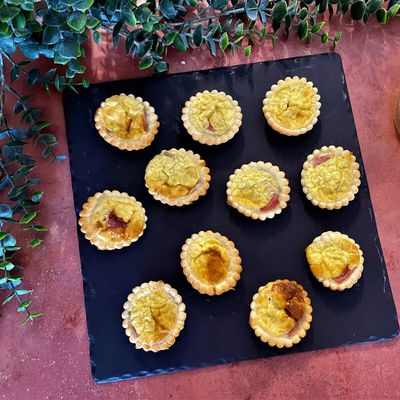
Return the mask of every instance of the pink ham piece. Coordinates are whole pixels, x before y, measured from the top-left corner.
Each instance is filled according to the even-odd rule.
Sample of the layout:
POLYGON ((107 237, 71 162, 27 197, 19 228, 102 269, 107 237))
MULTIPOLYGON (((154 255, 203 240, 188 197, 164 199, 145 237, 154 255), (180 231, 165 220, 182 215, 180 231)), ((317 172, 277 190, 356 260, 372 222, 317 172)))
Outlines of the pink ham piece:
POLYGON ((108 215, 107 222, 107 226, 110 228, 126 228, 126 227, 128 224, 118 217, 112 212, 108 215))
POLYGON ((278 194, 274 194, 273 198, 270 201, 267 205, 261 208, 260 207, 260 211, 265 212, 269 211, 275 208, 279 205, 280 201, 279 196, 278 194))
POLYGON ((323 163, 329 160, 332 157, 329 155, 325 155, 323 156, 319 156, 321 157, 314 158, 312 162, 314 167, 323 163))
POLYGON ((339 276, 340 277, 334 278, 334 281, 338 283, 343 283, 341 282, 345 281, 352 273, 354 271, 347 268, 346 267, 346 271, 339 276))

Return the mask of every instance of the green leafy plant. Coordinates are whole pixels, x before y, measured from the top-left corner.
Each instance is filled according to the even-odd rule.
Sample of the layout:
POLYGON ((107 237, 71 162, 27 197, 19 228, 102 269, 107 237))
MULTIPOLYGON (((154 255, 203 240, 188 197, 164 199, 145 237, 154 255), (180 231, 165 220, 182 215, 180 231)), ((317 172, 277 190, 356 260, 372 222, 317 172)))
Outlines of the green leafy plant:
POLYGON ((99 44, 109 31, 115 48, 123 44, 126 55, 138 60, 139 69, 153 68, 156 73, 162 73, 168 70, 166 58, 169 47, 181 51, 198 48, 206 48, 216 57, 219 48, 222 52, 229 50, 234 54, 242 50, 246 57, 251 55, 252 47, 266 39, 276 43, 283 29, 287 35, 294 31, 300 40, 310 43, 315 39, 335 46, 342 36, 341 32, 331 33, 326 30, 324 16, 349 15, 352 20, 366 22, 374 15, 379 23, 384 24, 399 16, 400 0, 385 2, 381 0, 210 0, 199 2, 195 0, 149 0, 142 3, 136 0, 4 0, 0 4, 0 136, 2 148, 0 162, 0 190, 4 195, 0 210, 0 289, 7 293, 3 304, 15 299, 18 303, 18 310, 26 313, 25 322, 32 320, 42 314, 30 312, 31 301, 24 299, 31 291, 20 287, 23 277, 18 272, 22 267, 15 262, 20 248, 15 237, 17 227, 31 234, 28 246, 36 249, 43 241, 42 232, 47 230, 37 223, 42 192, 34 190, 40 181, 32 175, 37 161, 27 153, 27 145, 33 142, 42 147, 42 156, 52 162, 64 160, 65 156, 58 156, 54 150, 57 143, 56 137, 48 131, 51 122, 42 119, 42 111, 33 106, 33 94, 19 94, 15 89, 14 82, 24 78, 28 93, 34 86, 39 86, 49 93, 53 87, 57 91, 68 89, 76 91, 78 86, 88 87, 89 83, 86 79, 77 79, 86 71, 81 61, 85 56, 83 45, 90 39, 99 44), (31 66, 31 62, 41 57, 51 59, 53 64, 49 70, 43 71, 31 66), (10 126, 8 121, 20 118, 20 124, 10 126), (17 49, 21 54, 16 57, 17 49))

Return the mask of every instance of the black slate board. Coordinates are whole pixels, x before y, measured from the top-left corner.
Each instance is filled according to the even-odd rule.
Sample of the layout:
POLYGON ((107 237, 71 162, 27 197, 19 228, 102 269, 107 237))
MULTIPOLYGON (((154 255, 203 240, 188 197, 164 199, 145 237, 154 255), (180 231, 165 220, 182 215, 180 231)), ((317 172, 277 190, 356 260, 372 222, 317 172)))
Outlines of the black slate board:
POLYGON ((68 93, 63 97, 70 152, 76 213, 89 196, 106 189, 115 189, 132 194, 144 204, 149 220, 144 236, 135 244, 123 250, 107 252, 98 251, 79 232, 79 238, 93 376, 97 382, 108 382, 269 356, 386 339, 398 335, 399 326, 379 240, 341 61, 337 54, 319 55, 168 76, 96 84, 76 95, 68 93), (122 305, 133 287, 147 281, 161 279, 169 283, 178 290, 187 306, 187 322, 176 343, 170 350, 153 354, 134 349, 121 326, 122 305), (251 299, 258 287, 278 278, 293 279, 302 284, 308 292, 314 309, 312 326, 305 339, 291 349, 280 350, 268 347, 257 338, 247 323, 251 299), (179 254, 182 244, 192 233, 209 229, 220 232, 234 241, 243 260, 243 274, 235 290, 217 297, 201 296, 188 284, 181 270, 179 254), (361 185, 359 194, 349 206, 337 211, 321 210, 313 206, 302 193, 299 177, 303 161, 315 149, 329 144, 340 145, 354 153, 361 165, 361 185), (173 208, 155 201, 146 191, 143 180, 146 163, 161 150, 173 147, 191 149, 200 154, 210 168, 212 176, 211 188, 205 197, 190 206, 173 208), (290 202, 282 214, 264 222, 250 220, 226 205, 226 182, 232 171, 244 163, 257 160, 268 161, 279 166, 287 175, 292 190, 290 202), (152 145, 145 150, 130 153, 113 148, 96 133, 92 116, 102 100, 121 91, 141 96, 154 105, 162 125, 152 145), (297 138, 288 138, 273 132, 266 123, 261 111, 263 95, 278 79, 295 75, 304 76, 318 87, 322 103, 321 116, 313 131, 297 138), (354 238, 364 251, 365 269, 362 278, 353 289, 337 293, 324 288, 309 272, 304 253, 305 248, 314 238, 326 230, 338 230, 354 238), (240 132, 228 143, 210 148, 193 141, 183 128, 180 118, 182 105, 191 95, 206 89, 218 89, 231 94, 241 105, 244 118, 240 132))

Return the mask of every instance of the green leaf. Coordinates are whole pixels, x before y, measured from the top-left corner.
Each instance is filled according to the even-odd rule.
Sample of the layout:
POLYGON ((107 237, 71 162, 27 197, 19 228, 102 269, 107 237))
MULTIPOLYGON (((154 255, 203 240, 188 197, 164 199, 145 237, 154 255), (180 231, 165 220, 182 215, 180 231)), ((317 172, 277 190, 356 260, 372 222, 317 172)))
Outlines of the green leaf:
POLYGON ((90 29, 94 29, 98 27, 100 24, 100 20, 97 20, 99 19, 92 17, 88 17, 90 18, 87 18, 86 26, 90 29))
POLYGON ((32 86, 40 82, 40 74, 39 69, 35 68, 31 69, 33 70, 30 70, 27 76, 27 80, 28 84, 32 86))
POLYGON ((42 239, 37 238, 33 240, 29 243, 29 246, 32 248, 34 248, 40 245, 43 241, 42 239))
POLYGON ((337 32, 334 37, 334 41, 336 42, 340 40, 342 37, 343 33, 341 32, 337 32))
POLYGON ((384 8, 380 8, 377 12, 376 14, 377 20, 380 24, 386 24, 387 22, 387 12, 384 8))
POLYGON ((33 12, 34 10, 34 6, 33 2, 27 2, 27 1, 21 5, 21 8, 26 11, 33 12))
POLYGON ((203 41, 203 29, 201 25, 199 24, 198 24, 195 29, 193 35, 193 41, 196 47, 200 47, 202 45, 203 41))
POLYGON ((18 312, 25 311, 27 307, 31 304, 31 301, 25 301, 21 302, 18 308, 18 312))
POLYGON ((400 3, 397 3, 390 7, 387 13, 387 16, 390 18, 394 16, 399 12, 400 8, 400 3))
POLYGON ((224 32, 220 39, 219 40, 219 46, 222 51, 223 51, 227 48, 229 44, 229 40, 227 32, 224 32))
POLYGON ((162 37, 162 41, 166 46, 171 45, 174 41, 177 35, 177 31, 172 31, 166 34, 162 37))
POLYGON ((65 39, 61 41, 60 41, 57 47, 58 54, 67 59, 77 58, 78 54, 79 45, 73 40, 69 39, 65 39))
POLYGON ((308 11, 306 7, 303 7, 299 12, 299 16, 300 20, 302 20, 306 19, 308 15, 308 11))
POLYGON ((235 31, 236 37, 242 37, 244 32, 244 24, 242 23, 240 23, 236 26, 235 31))
POLYGON ((73 8, 76 10, 84 12, 85 11, 89 10, 92 5, 93 5, 94 1, 95 0, 81 0, 79 1, 73 5, 73 8))
POLYGON ((321 43, 323 43, 323 44, 327 42, 329 38, 329 36, 327 32, 324 32, 321 37, 321 43))
POLYGON ((366 8, 365 2, 363 0, 359 0, 357 1, 351 5, 350 14, 352 19, 355 20, 362 20, 363 17, 365 12, 366 8))
POLYGON ((124 10, 123 15, 124 19, 127 24, 132 27, 136 27, 137 23, 137 21, 135 15, 132 10, 129 9, 125 11, 124 10))
POLYGON ((3 302, 2 305, 4 305, 10 301, 11 301, 14 296, 15 296, 15 292, 13 292, 9 294, 3 302))
POLYGON ((16 293, 19 297, 20 296, 32 293, 32 290, 28 290, 21 289, 17 290, 16 289, 16 293))
POLYGON ((60 32, 58 28, 56 27, 48 26, 44 29, 43 36, 43 43, 46 44, 51 45, 57 43, 60 37, 60 32))
POLYGON ((18 7, 14 7, 10 6, 11 7, 5 6, 4 6, 0 8, 0 21, 5 22, 6 22, 12 19, 19 14, 20 10, 18 7))
POLYGON ((2 240, 6 238, 10 233, 8 232, 0 232, 0 240, 2 240))
POLYGON ((249 57, 251 54, 251 45, 247 46, 244 50, 244 53, 246 57, 249 57))
POLYGON ((209 36, 207 36, 206 39, 207 44, 212 55, 215 56, 216 56, 217 52, 216 51, 216 46, 214 40, 209 36))
POLYGON ((157 74, 160 74, 166 72, 168 69, 168 64, 164 61, 160 61, 155 63, 154 69, 157 74))
POLYGON ((227 6, 228 0, 211 0, 211 4, 212 8, 219 10, 221 10, 227 6))
POLYGON ((325 24, 325 23, 326 22, 322 21, 316 24, 311 28, 311 32, 314 33, 318 33, 325 24))
POLYGON ((33 211, 29 212, 22 217, 20 221, 21 224, 27 224, 33 220, 37 216, 37 212, 36 211, 33 211))
MULTIPOLYGON (((33 196, 32 195, 31 200, 37 203, 41 200, 44 192, 42 191, 37 191, 39 192, 35 192, 33 196)), ((1 209, 1 205, 0 207, 1 209)))
POLYGON ((194 7, 196 7, 198 5, 198 1, 196 0, 189 0, 187 1, 189 5, 189 6, 194 7))
POLYGON ((139 63, 139 69, 143 70, 144 69, 150 68, 154 63, 154 58, 149 55, 147 55, 142 58, 139 63))
POLYGON ((261 29, 259 33, 260 38, 264 38, 266 34, 266 29, 265 27, 261 29))
POLYGON ((297 31, 298 37, 302 40, 306 38, 307 37, 308 29, 308 25, 307 21, 303 21, 305 20, 301 21, 300 22, 298 26, 297 31))
POLYGON ((0 204, 0 218, 11 218, 13 214, 12 208, 7 204, 0 204))
POLYGON ((19 44, 19 47, 23 54, 28 58, 32 60, 39 58, 40 53, 39 50, 39 44, 35 41, 32 39, 27 39, 25 40, 19 44))
POLYGON ((68 67, 70 70, 80 74, 84 72, 86 68, 82 65, 81 65, 79 61, 75 59, 73 59, 68 63, 68 67))
POLYGON ((88 88, 90 85, 90 83, 88 79, 84 78, 82 80, 82 85, 84 88, 88 88))
POLYGON ((136 16, 139 22, 144 23, 152 13, 150 9, 144 4, 143 4, 138 7, 136 12, 136 16))
POLYGON ((377 12, 377 11, 380 7, 383 2, 383 0, 369 0, 366 6, 368 12, 372 14, 377 12))
POLYGON ((178 12, 174 6, 174 4, 169 0, 161 0, 159 7, 160 11, 166 19, 173 19, 177 16, 178 12))
POLYGON ((96 44, 99 44, 101 41, 101 36, 100 32, 96 31, 93 34, 93 39, 96 44))
POLYGON ((6 270, 8 271, 13 269, 14 267, 14 266, 11 262, 7 261, 5 261, 0 264, 0 270, 6 270))
POLYGON ((183 52, 187 50, 187 48, 182 39, 179 35, 177 35, 174 40, 174 46, 178 51, 182 51, 183 52))
POLYGON ((258 10, 258 6, 255 0, 245 0, 245 11, 247 16, 251 21, 255 21, 257 18, 258 10))
POLYGON ((280 24, 285 17, 285 16, 287 12, 287 5, 285 1, 280 1, 276 3, 272 11, 272 18, 275 23, 280 24))
POLYGON ((49 10, 48 10, 44 16, 43 23, 44 25, 51 26, 59 27, 63 25, 66 21, 68 17, 68 13, 64 12, 57 12, 51 9, 49 10))
POLYGON ((87 20, 86 14, 83 13, 79 11, 74 11, 69 17, 67 20, 67 23, 69 27, 76 31, 79 31, 85 27, 87 20))

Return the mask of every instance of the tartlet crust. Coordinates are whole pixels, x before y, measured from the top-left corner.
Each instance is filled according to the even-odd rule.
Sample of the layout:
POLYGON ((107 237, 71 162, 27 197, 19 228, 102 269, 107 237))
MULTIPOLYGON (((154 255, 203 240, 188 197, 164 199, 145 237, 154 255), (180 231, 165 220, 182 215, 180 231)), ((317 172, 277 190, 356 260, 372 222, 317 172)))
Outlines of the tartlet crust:
POLYGON ((231 174, 227 183, 227 188, 226 192, 227 196, 227 204, 236 209, 241 213, 250 218, 264 221, 272 218, 276 215, 281 213, 283 209, 287 207, 287 204, 290 199, 290 191, 289 182, 285 177, 285 173, 275 166, 268 162, 257 161, 259 162, 252 162, 243 165, 238 169, 236 169, 232 175, 231 174), (236 174, 242 170, 250 169, 252 168, 260 168, 269 172, 275 178, 280 190, 279 195, 279 205, 274 209, 267 211, 263 211, 241 205, 232 195, 231 186, 236 174))
POLYGON ((86 239, 87 239, 100 250, 109 250, 120 249, 128 246, 137 241, 143 234, 146 227, 147 218, 144 207, 142 205, 135 197, 131 196, 124 192, 105 190, 106 191, 96 193, 87 199, 87 202, 83 204, 82 209, 79 214, 78 224, 81 226, 81 230, 84 234, 86 239), (143 228, 139 235, 130 238, 126 240, 105 240, 97 235, 96 230, 92 227, 90 219, 92 212, 101 198, 108 197, 114 197, 116 196, 129 199, 133 201, 143 210, 144 222, 143 228))
POLYGON ((122 325, 131 343, 135 344, 136 349, 142 349, 147 352, 149 351, 156 352, 169 349, 175 342, 184 326, 186 317, 185 311, 186 307, 183 302, 182 297, 178 294, 177 290, 173 288, 168 284, 161 281, 149 281, 138 286, 132 289, 132 293, 128 295, 128 299, 123 306, 124 310, 121 315, 123 320, 122 325), (142 291, 146 293, 150 293, 152 288, 161 284, 162 284, 165 291, 173 300, 177 305, 178 309, 177 312, 177 319, 174 327, 167 336, 160 341, 151 343, 142 342, 138 337, 137 333, 131 322, 131 313, 133 296, 137 293, 142 291))
POLYGON ((300 78, 297 76, 292 77, 286 77, 283 81, 282 79, 272 86, 270 90, 266 92, 265 97, 263 101, 263 106, 262 110, 265 117, 268 123, 272 129, 284 135, 289 136, 297 136, 305 133, 312 130, 313 126, 317 123, 320 112, 321 105, 320 100, 320 96, 317 88, 313 86, 313 82, 309 81, 305 78, 300 78), (313 91, 315 94, 315 105, 314 114, 311 120, 308 124, 303 127, 299 128, 288 128, 280 124, 274 117, 269 108, 269 103, 271 98, 279 88, 292 80, 306 83, 308 86, 312 87, 313 91))
POLYGON ((312 243, 317 243, 318 241, 331 240, 337 237, 342 237, 348 240, 356 246, 359 252, 360 256, 360 261, 359 265, 352 269, 352 272, 346 279, 339 283, 331 278, 326 278, 318 277, 313 274, 318 281, 322 283, 326 287, 335 291, 343 291, 344 289, 348 289, 355 285, 361 277, 364 268, 363 264, 364 262, 363 253, 358 244, 351 238, 347 235, 340 232, 326 231, 319 236, 314 239, 312 243))
POLYGON ((225 143, 234 137, 239 130, 242 123, 242 114, 241 109, 237 101, 230 96, 223 92, 219 92, 215 90, 210 91, 206 90, 198 93, 194 96, 191 96, 190 99, 185 102, 185 105, 182 109, 182 114, 181 118, 184 126, 193 139, 203 144, 211 146, 212 145, 217 145, 225 143), (217 135, 213 135, 212 133, 208 134, 201 132, 190 122, 190 113, 193 102, 205 94, 219 94, 224 96, 226 100, 228 100, 234 111, 234 117, 231 125, 225 133, 217 135))
POLYGON ((348 150, 344 150, 342 146, 336 147, 331 145, 329 146, 323 146, 322 148, 314 150, 313 153, 308 155, 306 161, 304 162, 301 174, 301 182, 303 191, 307 198, 307 199, 311 201, 313 205, 318 206, 319 208, 331 210, 340 208, 348 205, 350 201, 354 200, 355 196, 358 192, 361 183, 360 178, 359 164, 356 161, 356 157, 348 150), (313 168, 313 159, 326 155, 338 156, 343 154, 351 154, 352 158, 352 169, 354 181, 347 195, 343 199, 335 201, 321 201, 312 196, 309 192, 306 181, 304 178, 305 170, 308 168, 313 168))
POLYGON ((295 344, 299 343, 301 339, 305 337, 307 332, 310 328, 312 319, 312 311, 313 311, 308 294, 301 285, 294 281, 290 281, 286 279, 282 280, 278 279, 259 288, 257 293, 253 297, 252 302, 250 306, 251 310, 249 320, 249 324, 253 329, 256 336, 260 338, 262 342, 266 343, 271 346, 275 346, 279 348, 287 347, 291 347, 295 344), (305 311, 301 320, 297 321, 297 325, 294 331, 289 335, 291 336, 285 335, 280 337, 274 336, 267 332, 261 327, 259 325, 257 321, 256 306, 256 300, 260 291, 266 287, 272 288, 275 283, 295 283, 300 289, 305 302, 305 311))
POLYGON ((138 150, 148 147, 153 141, 160 125, 157 114, 155 113, 155 109, 146 101, 145 101, 140 97, 136 97, 131 94, 120 93, 122 94, 112 96, 104 100, 96 111, 94 116, 95 126, 102 138, 111 145, 120 149, 129 151, 138 150), (116 136, 111 133, 102 125, 100 116, 102 108, 106 105, 106 101, 120 96, 127 96, 132 98, 142 104, 144 109, 144 114, 146 122, 146 130, 144 134, 132 139, 123 139, 116 136))
POLYGON ((235 287, 240 277, 242 270, 241 259, 239 255, 239 251, 236 249, 235 244, 226 237, 217 232, 207 231, 201 231, 188 238, 182 248, 181 255, 180 253, 182 270, 191 286, 202 294, 213 295, 219 295, 232 289, 235 287), (188 249, 192 243, 199 239, 209 237, 209 235, 213 237, 225 247, 230 252, 230 264, 228 273, 224 280, 216 284, 209 284, 202 281, 193 272, 188 259, 188 249))
POLYGON ((186 150, 182 148, 178 149, 173 148, 168 150, 163 150, 158 154, 162 154, 165 152, 180 152, 187 155, 193 159, 198 166, 200 173, 200 177, 199 181, 191 191, 190 193, 185 196, 176 199, 170 198, 151 190, 145 180, 145 185, 151 195, 157 200, 164 204, 171 206, 176 206, 180 207, 184 205, 188 205, 194 202, 200 198, 200 197, 205 195, 210 186, 211 177, 210 170, 206 165, 205 161, 197 154, 190 150, 186 150))

